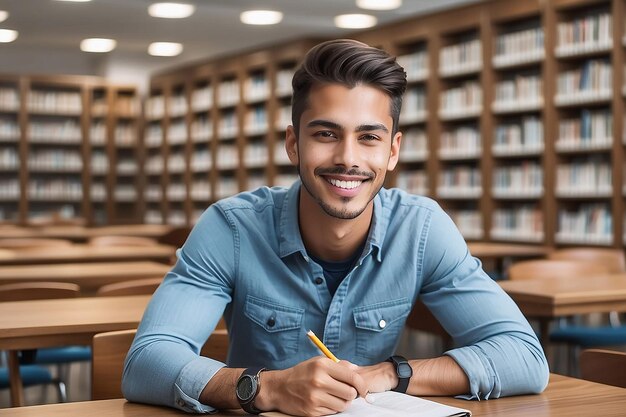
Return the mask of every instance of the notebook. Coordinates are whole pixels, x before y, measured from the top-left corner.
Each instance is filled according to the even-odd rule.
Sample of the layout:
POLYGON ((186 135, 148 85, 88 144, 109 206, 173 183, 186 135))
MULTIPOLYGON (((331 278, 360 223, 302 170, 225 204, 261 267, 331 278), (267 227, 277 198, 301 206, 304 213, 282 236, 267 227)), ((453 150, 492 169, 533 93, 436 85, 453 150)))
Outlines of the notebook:
MULTIPOLYGON (((467 417, 471 416, 471 411, 442 404, 417 397, 390 391, 380 393, 370 394, 374 400, 370 403, 366 402, 363 398, 357 398, 345 412, 334 414, 334 416, 353 417, 467 417)), ((268 417, 283 417, 288 415, 280 412, 265 412, 260 415, 268 417)))

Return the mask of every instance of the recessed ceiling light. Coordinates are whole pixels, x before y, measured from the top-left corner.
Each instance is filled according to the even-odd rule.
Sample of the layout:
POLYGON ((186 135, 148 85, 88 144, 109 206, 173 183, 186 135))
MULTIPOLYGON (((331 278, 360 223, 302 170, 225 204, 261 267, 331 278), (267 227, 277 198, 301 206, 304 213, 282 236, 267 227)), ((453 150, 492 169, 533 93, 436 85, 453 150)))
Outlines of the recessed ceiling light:
POLYGON ((195 6, 190 4, 178 3, 165 2, 163 3, 155 3, 149 6, 148 12, 151 16, 161 18, 186 18, 192 15, 195 11, 195 6))
POLYGON ((278 11, 266 10, 251 10, 249 11, 245 11, 241 13, 240 18, 241 22, 245 24, 254 25, 271 25, 279 23, 283 17, 283 13, 278 11))
POLYGON ((89 38, 81 41, 80 48, 83 52, 104 53, 109 52, 114 49, 116 45, 116 41, 112 39, 100 38, 89 38))
POLYGON ((334 20, 335 26, 340 28, 355 29, 360 29, 372 27, 377 24, 377 20, 375 16, 364 14, 346 14, 342 15, 335 16, 334 20))
POLYGON ((176 56, 180 54, 183 50, 183 45, 179 43, 169 42, 155 42, 150 44, 148 49, 148 53, 153 56, 162 56, 167 57, 176 56))
POLYGON ((0 43, 9 43, 14 41, 18 36, 18 32, 14 30, 4 29, 0 29, 0 43))
POLYGON ((2 22, 6 20, 8 18, 9 14, 7 11, 1 10, 0 11, 0 22, 2 22))
POLYGON ((89 2, 92 0, 58 0, 56 1, 71 2, 89 2))
POLYGON ((356 3, 359 8, 371 10, 391 10, 399 8, 402 4, 402 0, 356 0, 356 3))

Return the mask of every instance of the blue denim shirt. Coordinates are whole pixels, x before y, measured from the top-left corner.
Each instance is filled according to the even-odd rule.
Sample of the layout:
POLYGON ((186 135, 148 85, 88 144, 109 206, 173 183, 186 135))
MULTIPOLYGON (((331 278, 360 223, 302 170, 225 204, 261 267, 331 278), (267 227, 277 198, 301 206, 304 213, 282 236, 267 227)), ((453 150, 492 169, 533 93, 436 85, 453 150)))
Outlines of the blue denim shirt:
POLYGON ((484 272, 479 261, 471 256, 464 240, 451 220, 434 201, 395 189, 382 189, 374 200, 374 215, 363 253, 332 297, 324 281, 322 268, 308 256, 299 231, 298 218, 298 196, 301 185, 298 181, 290 189, 266 187, 223 200, 211 206, 202 216, 178 254, 178 260, 149 303, 126 361, 122 388, 127 400, 167 405, 191 412, 210 412, 214 409, 197 401, 201 392, 213 375, 226 364, 197 355, 223 313, 227 323, 230 339, 228 367, 264 366, 271 369, 285 369, 321 353, 307 339, 306 330, 313 330, 336 356, 360 365, 380 363, 394 353, 406 319, 419 296, 454 339, 456 348, 445 353, 457 361, 470 379, 468 398, 488 399, 508 395, 539 392, 545 388, 548 378, 547 362, 536 336, 515 304, 484 272))

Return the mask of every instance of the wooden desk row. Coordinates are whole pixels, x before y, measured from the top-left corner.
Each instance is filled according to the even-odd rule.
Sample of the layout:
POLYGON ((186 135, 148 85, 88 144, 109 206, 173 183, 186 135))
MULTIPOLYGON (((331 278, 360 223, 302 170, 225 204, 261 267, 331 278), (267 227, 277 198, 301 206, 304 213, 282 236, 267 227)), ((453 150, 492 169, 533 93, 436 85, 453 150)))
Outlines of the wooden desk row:
POLYGON ((88 227, 67 225, 61 226, 26 227, 8 226, 0 226, 0 237, 5 238, 55 238, 71 240, 77 242, 83 242, 93 237, 114 235, 119 236, 132 236, 154 238, 158 238, 163 236, 173 230, 172 226, 153 224, 137 224, 135 225, 107 226, 90 228, 88 227))
POLYGON ((95 293, 98 288, 104 285, 130 280, 163 276, 172 268, 168 265, 150 261, 135 261, 137 262, 91 263, 69 263, 46 265, 34 265, 0 266, 0 284, 35 282, 47 281, 73 283, 79 285, 83 294, 87 295, 95 293))
MULTIPOLYGON (((443 403, 469 409, 473 416, 490 417, 500 416, 515 417, 591 416, 615 417, 623 416, 626 409, 626 389, 618 388, 553 374, 547 388, 542 394, 511 397, 485 401, 467 401, 444 397, 424 398, 443 403)), ((92 401, 25 407, 17 409, 0 409, 0 416, 25 417, 74 417, 90 415, 113 417, 171 417, 185 415, 185 413, 169 408, 130 403, 123 399, 92 401)), ((241 410, 216 413, 214 416, 238 416, 245 415, 241 410)))
POLYGON ((12 250, 0 249, 0 266, 7 265, 24 265, 70 263, 103 262, 140 261, 153 261, 171 263, 177 249, 172 246, 164 245, 142 246, 115 246, 105 247, 82 244, 76 244, 71 246, 57 247, 46 247, 12 250))

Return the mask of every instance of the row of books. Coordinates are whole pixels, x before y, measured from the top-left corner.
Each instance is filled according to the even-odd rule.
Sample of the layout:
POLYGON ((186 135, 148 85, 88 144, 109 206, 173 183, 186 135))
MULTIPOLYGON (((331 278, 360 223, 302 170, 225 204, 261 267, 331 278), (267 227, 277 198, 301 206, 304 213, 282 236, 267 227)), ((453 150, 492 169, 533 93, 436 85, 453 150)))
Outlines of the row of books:
POLYGON ((541 210, 535 205, 523 204, 511 209, 506 209, 502 208, 494 210, 491 230, 490 234, 492 238, 501 239, 507 239, 533 241, 538 241, 542 240, 544 235, 543 216, 541 210))
POLYGON ((542 81, 539 75, 535 74, 528 75, 518 74, 512 79, 501 81, 496 84, 495 95, 495 101, 493 106, 494 110, 511 108, 532 107, 537 107, 541 106, 543 102, 542 93, 542 81))
POLYGON ((477 167, 467 166, 454 166, 443 169, 439 178, 439 188, 452 189, 463 189, 480 190, 482 182, 481 179, 481 172, 477 167))
POLYGON ((481 138, 480 133, 477 127, 472 125, 468 126, 461 125, 449 130, 444 131, 441 135, 439 154, 440 158, 463 157, 480 157, 482 150, 481 138))
POLYGON ((80 143, 82 139, 82 133, 80 124, 76 120, 70 119, 71 120, 57 121, 32 121, 29 125, 30 137, 31 141, 44 142, 80 143))
POLYGON ((44 91, 32 90, 29 94, 27 100, 27 106, 30 111, 36 112, 70 114, 80 114, 82 111, 82 101, 80 93, 76 92, 48 91, 44 91))
POLYGON ((19 109, 19 98, 18 94, 17 89, 13 88, 0 87, 0 109, 7 111, 8 110, 15 110, 19 109))
POLYGON ((20 194, 20 184, 19 180, 14 178, 4 179, 0 178, 0 200, 5 200, 19 198, 20 194))
POLYGON ((5 141, 17 141, 20 137, 20 129, 17 120, 10 118, 6 118, 0 117, 0 140, 5 141))
POLYGON ((469 110, 478 109, 482 109, 482 89, 479 83, 475 81, 468 81, 457 87, 455 87, 444 91, 441 95, 440 112, 445 114, 465 113, 469 110))
POLYGON ((528 196, 541 195, 543 187, 543 170, 541 165, 535 161, 525 161, 515 165, 503 167, 498 167, 494 170, 493 179, 494 195, 506 194, 528 196))
POLYGON ((556 190, 558 195, 574 196, 591 194, 592 195, 601 194, 611 195, 612 191, 612 172, 611 163, 589 158, 589 160, 581 162, 576 161, 566 164, 559 164, 557 167, 557 183, 556 190))
POLYGON ((198 149, 192 154, 191 161, 191 170, 194 172, 202 171, 206 171, 210 170, 212 166, 211 153, 208 149, 198 149))
POLYGON ((244 97, 247 102, 254 102, 266 100, 269 96, 270 92, 269 80, 267 78, 264 74, 254 74, 247 78, 244 83, 244 97))
POLYGON ((50 179, 38 178, 36 179, 30 179, 28 186, 28 194, 30 199, 51 200, 57 201, 66 200, 72 200, 77 201, 82 200, 83 194, 83 185, 81 179, 50 179))
POLYGON ((480 69, 482 62, 482 51, 480 39, 472 39, 467 41, 441 48, 439 60, 439 71, 442 76, 455 74, 461 72, 476 70, 480 69))
POLYGON ((613 131, 613 122, 612 113, 610 109, 593 110, 583 109, 579 118, 572 118, 564 119, 559 121, 559 137, 557 143, 557 147, 562 149, 570 147, 575 148, 591 148, 612 143, 613 131))
POLYGON ((595 43, 604 44, 610 44, 612 41, 612 19, 610 13, 604 12, 585 16, 566 22, 559 23, 557 27, 557 46, 595 43))
POLYGON ((557 104, 559 96, 570 96, 582 93, 586 93, 587 95, 598 94, 603 95, 608 93, 610 95, 612 91, 612 69, 611 64, 608 60, 596 59, 586 61, 580 68, 563 72, 558 75, 557 82, 557 104))
POLYGON ((423 129, 417 128, 410 128, 403 132, 402 143, 400 155, 400 159, 403 161, 422 160, 426 159, 428 155, 427 139, 426 134, 423 129))
POLYGON ((0 170, 9 170, 16 169, 19 165, 19 154, 16 148, 8 147, 0 148, 0 170))
POLYGON ((504 34, 502 34, 496 37, 495 48, 494 64, 499 65, 504 65, 508 63, 515 63, 523 60, 526 56, 529 61, 534 57, 539 57, 543 56, 544 42, 544 32, 542 27, 537 27, 504 34))
POLYGON ((594 204, 584 204, 574 210, 567 210, 563 209, 558 211, 558 230, 556 234, 556 240, 559 242, 610 244, 613 240, 612 231, 612 215, 608 205, 604 204, 594 204))
POLYGON ((37 170, 44 169, 59 170, 61 171, 68 170, 74 171, 83 169, 83 161, 80 152, 68 150, 38 150, 30 153, 28 159, 29 169, 37 170))
POLYGON ((496 127, 495 131, 493 148, 494 154, 503 154, 528 151, 542 151, 544 146, 543 124, 541 119, 537 116, 525 116, 518 121, 500 124, 496 127))

